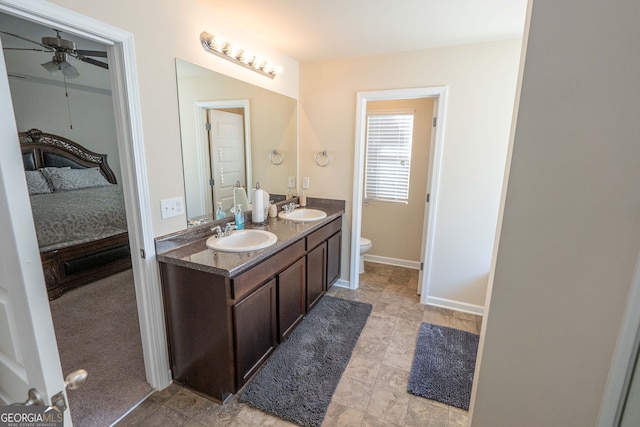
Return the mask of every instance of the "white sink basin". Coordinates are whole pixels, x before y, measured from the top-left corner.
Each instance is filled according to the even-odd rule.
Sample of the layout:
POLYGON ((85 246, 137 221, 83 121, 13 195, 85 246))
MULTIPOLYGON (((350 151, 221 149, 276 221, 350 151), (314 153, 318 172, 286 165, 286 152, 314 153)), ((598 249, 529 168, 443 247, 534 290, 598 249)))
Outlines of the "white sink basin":
POLYGON ((299 208, 301 209, 296 209, 289 213, 282 211, 277 215, 281 218, 294 221, 305 222, 315 221, 323 219, 327 216, 326 212, 319 210, 315 209, 299 208))
POLYGON ((213 250, 227 252, 244 252, 253 251, 269 247, 277 242, 277 236, 269 231, 253 229, 247 230, 234 230, 228 236, 220 237, 211 236, 206 242, 206 246, 213 250))

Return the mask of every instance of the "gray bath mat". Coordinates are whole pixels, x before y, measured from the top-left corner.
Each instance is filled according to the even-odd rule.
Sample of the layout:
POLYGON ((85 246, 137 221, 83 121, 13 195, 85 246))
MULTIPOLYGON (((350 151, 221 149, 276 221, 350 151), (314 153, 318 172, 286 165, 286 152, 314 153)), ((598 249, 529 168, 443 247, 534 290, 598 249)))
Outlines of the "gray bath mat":
POLYGON ((475 334, 447 327, 423 323, 420 328, 417 344, 408 384, 408 393, 445 403, 468 411, 469 406, 478 346, 479 336, 475 334))
POLYGON ((348 363, 354 347, 372 309, 370 304, 324 296, 292 333, 288 339, 278 347, 272 356, 255 376, 240 396, 240 400, 266 412, 303 426, 320 426, 325 416, 333 394, 348 363))

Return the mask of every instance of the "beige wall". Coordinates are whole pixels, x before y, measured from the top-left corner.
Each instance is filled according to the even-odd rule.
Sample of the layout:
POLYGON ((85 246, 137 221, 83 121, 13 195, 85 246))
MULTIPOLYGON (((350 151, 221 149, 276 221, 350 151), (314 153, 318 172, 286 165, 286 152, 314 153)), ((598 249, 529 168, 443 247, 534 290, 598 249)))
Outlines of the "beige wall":
POLYGON ((414 87, 445 86, 449 88, 442 158, 433 258, 432 285, 428 292, 433 301, 442 304, 470 305, 472 309, 481 309, 484 302, 494 240, 514 99, 521 44, 519 39, 376 56, 307 63, 300 65, 300 174, 311 178, 310 195, 347 200, 347 210, 344 223, 342 278, 349 278, 351 211, 352 204, 356 100, 357 92, 414 87), (323 169, 314 164, 314 154, 321 150, 327 150, 332 162, 323 169))
POLYGON ((134 37, 138 79, 149 188, 149 202, 153 219, 153 232, 156 237, 185 228, 186 222, 184 215, 162 220, 159 200, 184 195, 176 83, 175 58, 178 57, 187 61, 294 98, 298 99, 298 64, 291 59, 263 45, 258 36, 242 33, 216 16, 214 3, 195 0, 172 2, 114 0, 106 2, 90 2, 83 0, 53 0, 54 3, 132 33, 134 37), (273 80, 204 51, 199 42, 199 34, 203 31, 222 35, 251 51, 259 53, 283 66, 284 71, 273 80))
POLYGON ((176 57, 304 101, 300 111, 299 171, 301 177, 311 177, 309 195, 347 200, 342 269, 342 279, 349 275, 351 203, 353 184, 355 103, 357 91, 447 85, 449 91, 441 180, 434 248, 431 295, 439 301, 455 301, 477 307, 483 306, 494 237, 520 50, 520 41, 512 40, 369 57, 301 64, 298 86, 298 63, 260 44, 258 35, 245 35, 216 17, 214 5, 200 1, 166 2, 114 0, 109 2, 88 2, 81 0, 53 0, 56 4, 131 32, 134 36, 151 209, 154 235, 158 236, 183 229, 186 222, 186 216, 160 220, 159 200, 184 194, 174 61, 176 57), (205 52, 199 44, 198 36, 203 30, 224 35, 247 48, 261 53, 284 66, 284 72, 272 80, 205 52), (314 154, 326 149, 331 157, 331 165, 321 168, 314 164, 314 154))
POLYGON ((488 314, 481 343, 481 362, 477 375, 476 398, 472 414, 474 427, 527 426, 598 426, 597 418, 640 247, 640 151, 639 136, 640 87, 638 83, 640 27, 637 23, 640 12, 639 2, 616 2, 615 7, 598 0, 569 0, 561 2, 537 1, 533 5, 524 71, 500 236, 488 314), (598 99, 598 108, 593 108, 593 99, 598 99))
POLYGON ((433 98, 381 101, 371 101, 367 103, 367 111, 372 112, 378 110, 414 110, 414 125, 410 168, 409 199, 407 203, 373 201, 362 207, 361 235, 372 240, 373 246, 367 254, 407 261, 420 262, 427 181, 429 153, 434 103, 433 98))

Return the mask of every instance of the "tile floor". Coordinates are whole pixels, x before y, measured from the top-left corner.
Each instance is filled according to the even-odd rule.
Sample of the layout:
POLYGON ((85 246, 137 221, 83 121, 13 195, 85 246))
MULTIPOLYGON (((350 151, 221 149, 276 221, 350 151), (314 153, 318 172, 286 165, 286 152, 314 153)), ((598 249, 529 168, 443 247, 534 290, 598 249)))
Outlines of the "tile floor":
MULTIPOLYGON (((352 357, 332 399, 323 426, 395 426, 458 427, 467 425, 467 411, 409 394, 406 389, 420 323, 427 322, 479 333, 482 317, 419 304, 419 297, 416 293, 418 278, 417 270, 366 262, 365 273, 360 276, 360 288, 354 291, 334 286, 327 295, 373 304, 373 310, 354 350, 352 357)), ((295 425, 267 414, 239 402, 234 398, 224 406, 217 404, 174 384, 166 389, 152 394, 116 426, 183 426, 192 427, 215 426, 292 426, 295 425)))

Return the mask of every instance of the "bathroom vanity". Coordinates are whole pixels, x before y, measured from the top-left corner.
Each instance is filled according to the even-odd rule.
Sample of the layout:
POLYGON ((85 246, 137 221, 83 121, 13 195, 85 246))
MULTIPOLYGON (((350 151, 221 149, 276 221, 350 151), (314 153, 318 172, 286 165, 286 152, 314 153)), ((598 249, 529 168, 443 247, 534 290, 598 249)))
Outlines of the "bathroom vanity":
POLYGON ((265 229, 277 235, 278 241, 271 247, 256 251, 235 253, 214 251, 206 247, 205 242, 211 233, 211 225, 157 239, 156 244, 161 273, 168 344, 173 379, 178 382, 216 401, 223 402, 232 394, 237 393, 286 338, 340 276, 342 214, 345 202, 332 201, 315 206, 327 212, 327 218, 310 222, 297 222, 270 217, 268 224, 255 228, 265 229))

